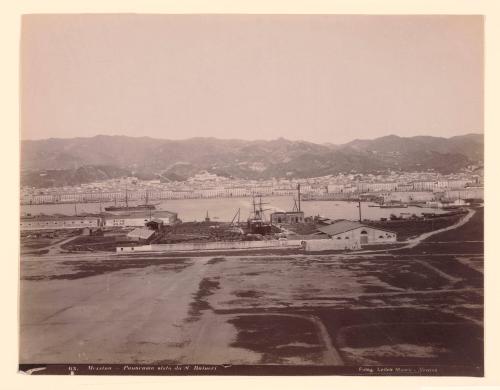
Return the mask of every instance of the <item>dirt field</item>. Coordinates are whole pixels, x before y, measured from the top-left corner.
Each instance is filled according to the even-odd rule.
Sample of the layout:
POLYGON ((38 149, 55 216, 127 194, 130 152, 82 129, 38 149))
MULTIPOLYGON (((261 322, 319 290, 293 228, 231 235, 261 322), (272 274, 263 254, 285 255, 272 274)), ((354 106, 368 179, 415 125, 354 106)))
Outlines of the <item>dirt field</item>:
MULTIPOLYGON (((423 256, 348 257, 350 256, 274 256, 195 258, 131 258, 119 260, 77 260, 67 259, 24 262, 22 268, 21 309, 21 363, 191 363, 355 365, 364 364, 429 364, 482 365, 482 274, 451 256, 427 258, 423 256)), ((474 257, 474 263, 481 263, 482 258, 474 257)))
POLYGON ((396 232, 398 241, 404 241, 410 238, 412 238, 424 233, 440 229, 455 224, 463 215, 454 215, 452 216, 428 219, 421 219, 408 221, 408 220, 371 221, 365 223, 368 225, 377 228, 385 229, 396 232))

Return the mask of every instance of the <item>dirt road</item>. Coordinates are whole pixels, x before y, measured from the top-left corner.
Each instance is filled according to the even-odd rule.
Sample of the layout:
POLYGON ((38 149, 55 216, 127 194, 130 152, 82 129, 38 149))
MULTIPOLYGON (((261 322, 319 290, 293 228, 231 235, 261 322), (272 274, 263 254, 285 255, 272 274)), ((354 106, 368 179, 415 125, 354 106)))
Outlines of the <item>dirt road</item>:
POLYGON ((145 356, 148 362, 180 358, 183 352, 182 345, 186 340, 183 331, 183 321, 187 316, 192 294, 196 291, 199 281, 203 276, 206 260, 191 262, 182 270, 165 270, 160 266, 141 269, 125 270, 77 280, 54 280, 22 283, 21 292, 21 362, 59 363, 68 362, 143 362, 145 356))
POLYGON ((421 234, 421 235, 413 239, 408 240, 409 244, 402 248, 397 248, 400 249, 413 248, 419 244, 426 239, 432 236, 446 231, 453 230, 465 224, 472 218, 476 211, 472 209, 468 209, 468 213, 461 219, 456 223, 450 226, 437 230, 421 234))
MULTIPOLYGON (((134 259, 105 255, 88 256, 84 259, 60 254, 24 263, 23 280, 21 287, 21 363, 65 363, 69 362, 88 363, 192 363, 221 364, 227 363, 258 364, 263 355, 234 345, 238 337, 237 329, 229 322, 235 315, 215 315, 204 302, 211 293, 202 289, 203 283, 221 272, 211 257, 191 259, 167 259, 163 258, 134 259), (112 272, 102 264, 117 266, 122 268, 112 272), (100 274, 89 273, 91 269, 100 270, 100 274)), ((343 361, 333 345, 323 324, 314 316, 286 314, 279 313, 274 316, 305 319, 317 334, 321 351, 319 364, 340 365, 343 361)), ((229 299, 223 292, 217 299, 229 299)), ((235 263, 231 263, 230 269, 241 259, 234 258, 235 263)))

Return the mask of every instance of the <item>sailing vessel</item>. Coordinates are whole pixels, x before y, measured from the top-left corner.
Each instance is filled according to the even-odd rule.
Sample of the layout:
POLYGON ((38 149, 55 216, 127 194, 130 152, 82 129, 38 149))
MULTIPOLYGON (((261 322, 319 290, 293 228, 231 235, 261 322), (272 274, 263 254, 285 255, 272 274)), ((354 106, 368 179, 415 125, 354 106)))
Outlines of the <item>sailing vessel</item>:
POLYGON ((272 233, 272 226, 270 223, 265 221, 264 216, 264 211, 268 210, 270 209, 263 209, 262 206, 268 203, 262 203, 262 196, 259 196, 259 203, 256 204, 255 197, 252 198, 253 212, 247 221, 247 225, 251 232, 251 233, 264 235, 272 233))
POLYGON ((104 207, 105 211, 134 211, 155 210, 156 206, 153 204, 149 204, 148 201, 149 197, 149 193, 147 191, 146 194, 146 200, 144 204, 141 204, 133 206, 129 206, 128 203, 128 191, 126 188, 125 195, 125 206, 117 206, 116 203, 116 197, 115 200, 115 205, 113 206, 104 207))

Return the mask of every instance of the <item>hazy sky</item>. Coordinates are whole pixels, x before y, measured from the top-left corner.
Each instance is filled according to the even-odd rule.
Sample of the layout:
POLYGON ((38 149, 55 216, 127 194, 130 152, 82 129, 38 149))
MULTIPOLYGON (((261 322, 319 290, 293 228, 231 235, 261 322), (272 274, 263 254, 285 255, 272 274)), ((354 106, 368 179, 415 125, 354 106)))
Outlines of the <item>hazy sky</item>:
POLYGON ((483 131, 483 19, 479 16, 351 16, 177 15, 33 15, 24 17, 22 33, 22 139, 64 138, 102 134, 140 136, 175 139, 203 136, 223 138, 270 139, 281 137, 318 142, 344 143, 356 138, 371 138, 391 134, 405 136, 422 135, 449 136, 483 131))

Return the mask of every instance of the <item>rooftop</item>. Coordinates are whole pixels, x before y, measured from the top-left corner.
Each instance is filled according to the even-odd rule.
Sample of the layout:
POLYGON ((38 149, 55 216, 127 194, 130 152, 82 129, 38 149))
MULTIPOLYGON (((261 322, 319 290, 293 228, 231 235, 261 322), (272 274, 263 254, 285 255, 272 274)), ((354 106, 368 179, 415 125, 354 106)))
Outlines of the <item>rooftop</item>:
POLYGON ((139 211, 135 212, 131 211, 113 212, 107 212, 103 213, 103 216, 109 218, 116 217, 125 218, 123 217, 136 218, 149 218, 150 216, 153 218, 170 217, 175 216, 178 214, 172 211, 162 210, 148 210, 146 211, 139 211))
POLYGON ((365 225, 359 222, 346 220, 340 220, 326 226, 322 226, 317 229, 321 232, 325 233, 331 236, 353 230, 362 227, 386 231, 391 233, 395 233, 386 229, 375 228, 365 225))
POLYGON ((136 238, 144 240, 150 239, 149 238, 154 235, 155 231, 145 228, 138 228, 133 230, 127 234, 127 237, 132 238, 136 238))
POLYGON ((58 214, 51 215, 47 215, 39 214, 41 215, 25 216, 21 216, 21 222, 36 221, 44 221, 75 220, 82 220, 95 219, 101 217, 98 215, 90 215, 92 214, 74 216, 58 214))
POLYGON ((362 227, 367 227, 359 222, 344 220, 340 220, 329 225, 319 227, 318 230, 323 233, 325 233, 331 236, 342 233, 362 227))

